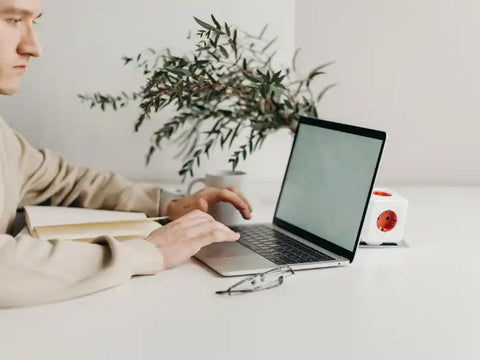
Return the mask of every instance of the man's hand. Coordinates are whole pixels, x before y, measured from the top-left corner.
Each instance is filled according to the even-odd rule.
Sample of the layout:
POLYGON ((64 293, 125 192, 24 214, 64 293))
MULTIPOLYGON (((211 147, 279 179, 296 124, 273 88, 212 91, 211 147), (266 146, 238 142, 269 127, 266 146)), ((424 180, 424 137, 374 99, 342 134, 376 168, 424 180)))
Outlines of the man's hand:
POLYGON ((170 202, 167 207, 166 213, 170 220, 176 219, 196 209, 207 212, 210 205, 219 202, 226 202, 230 203, 237 208, 245 219, 250 219, 252 209, 248 201, 242 193, 232 186, 228 186, 223 188, 207 187, 191 195, 188 195, 178 200, 170 202))
POLYGON ((241 236, 224 225, 214 220, 211 216, 200 210, 195 210, 181 217, 154 231, 148 236, 146 240, 154 244, 162 253, 164 260, 163 268, 166 269, 178 265, 197 253, 201 248, 214 242, 231 241, 236 241, 241 236))

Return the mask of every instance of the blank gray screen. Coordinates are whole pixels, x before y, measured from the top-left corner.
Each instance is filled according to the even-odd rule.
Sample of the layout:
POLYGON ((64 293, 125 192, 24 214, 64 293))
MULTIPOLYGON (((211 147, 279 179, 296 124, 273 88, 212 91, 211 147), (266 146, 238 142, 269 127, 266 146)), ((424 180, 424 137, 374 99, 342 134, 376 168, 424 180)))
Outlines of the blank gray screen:
POLYGON ((350 251, 353 251, 376 165, 382 144, 382 140, 342 132, 306 124, 301 124, 298 129, 297 136, 277 208, 276 217, 350 251))

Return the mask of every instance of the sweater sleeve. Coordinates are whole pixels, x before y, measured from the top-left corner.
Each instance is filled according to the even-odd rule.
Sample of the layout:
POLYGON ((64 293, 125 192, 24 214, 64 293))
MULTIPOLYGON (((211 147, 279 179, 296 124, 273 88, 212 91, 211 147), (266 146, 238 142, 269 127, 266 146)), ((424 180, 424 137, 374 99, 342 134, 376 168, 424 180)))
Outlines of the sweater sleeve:
MULTIPOLYGON (((98 237, 94 243, 86 243, 64 240, 42 240, 23 234, 15 237, 0 232, 0 307, 26 306, 64 300, 96 292, 126 282, 131 276, 154 274, 163 268, 163 258, 161 252, 152 244, 142 239, 119 242, 108 236, 98 237)), ((37 204, 50 199, 51 205, 70 206, 145 212, 148 216, 156 216, 159 212, 160 188, 132 183, 111 172, 97 172, 87 168, 68 164, 59 156, 48 150, 37 150, 15 132, 0 117, 0 218, 3 232, 11 214, 18 205, 37 204), (8 191, 15 195, 9 196, 8 191)))
POLYGON ((61 157, 48 149, 40 150, 33 147, 20 135, 16 133, 2 122, 0 124, 6 143, 8 167, 17 176, 21 184, 21 206, 41 203, 49 199, 53 206, 74 206, 90 208, 113 210, 136 211, 144 212, 149 216, 157 216, 160 212, 160 187, 144 184, 134 183, 111 171, 96 171, 85 167, 69 164, 61 157))
POLYGON ((145 275, 154 274, 161 270, 163 263, 162 255, 154 245, 144 240, 131 240, 119 242, 112 238, 105 236, 97 238, 94 243, 85 243, 72 241, 52 240, 47 241, 34 238, 27 235, 20 235, 15 238, 9 235, 0 234, 0 308, 36 305, 68 299, 89 294, 121 284, 125 282, 134 275, 145 275))

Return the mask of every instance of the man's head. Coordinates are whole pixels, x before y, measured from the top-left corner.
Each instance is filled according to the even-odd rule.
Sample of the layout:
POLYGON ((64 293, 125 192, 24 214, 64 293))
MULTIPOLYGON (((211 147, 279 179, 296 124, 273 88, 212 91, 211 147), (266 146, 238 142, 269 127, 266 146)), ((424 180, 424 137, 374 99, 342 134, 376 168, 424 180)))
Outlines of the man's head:
POLYGON ((15 93, 18 89, 20 84, 20 77, 24 73, 30 57, 36 57, 40 56, 41 50, 34 27, 35 22, 41 15, 41 11, 40 0, 0 0, 0 94, 6 95, 15 93))

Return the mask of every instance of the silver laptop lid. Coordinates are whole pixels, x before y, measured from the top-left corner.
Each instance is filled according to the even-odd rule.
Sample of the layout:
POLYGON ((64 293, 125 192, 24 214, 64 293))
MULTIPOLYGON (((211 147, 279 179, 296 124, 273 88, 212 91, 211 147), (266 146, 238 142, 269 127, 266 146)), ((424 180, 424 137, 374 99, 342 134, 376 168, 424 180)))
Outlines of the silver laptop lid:
POLYGON ((363 222, 376 176, 386 137, 385 132, 321 120, 301 117, 274 215, 274 224, 315 244, 346 258, 351 262, 354 257, 358 243, 363 222))

